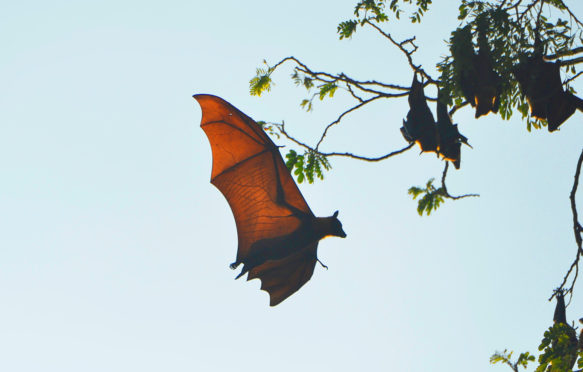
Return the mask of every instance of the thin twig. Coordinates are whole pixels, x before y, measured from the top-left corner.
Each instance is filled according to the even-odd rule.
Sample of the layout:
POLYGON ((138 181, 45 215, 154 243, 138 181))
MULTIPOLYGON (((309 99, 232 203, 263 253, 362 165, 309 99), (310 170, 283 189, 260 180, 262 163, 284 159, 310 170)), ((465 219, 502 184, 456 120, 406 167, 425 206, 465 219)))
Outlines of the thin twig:
POLYGON ((386 38, 404 54, 410 66, 414 71, 422 74, 429 82, 434 84, 438 84, 438 81, 434 80, 430 75, 421 68, 421 65, 418 66, 413 63, 412 54, 417 50, 417 46, 413 42, 416 38, 411 38, 404 41, 400 43, 394 40, 392 36, 384 31, 377 25, 373 23, 368 20, 365 20, 366 23, 378 31, 382 35, 386 38), (413 46, 413 50, 409 51, 403 46, 406 44, 410 44, 413 46))
POLYGON ((367 157, 351 154, 353 153, 340 153, 336 152, 330 153, 319 153, 320 155, 329 156, 342 156, 371 162, 375 162, 384 160, 388 158, 402 153, 412 148, 416 143, 412 143, 402 149, 394 151, 382 156, 378 157, 367 157))
POLYGON ((578 19, 569 8, 565 5, 563 1, 561 0, 561 4, 562 4, 569 14, 575 21, 579 26, 583 27, 583 23, 580 21, 578 19))
POLYGON ((442 176, 441 182, 442 184, 443 196, 451 199, 456 200, 468 197, 478 197, 481 195, 477 194, 466 194, 458 196, 454 196, 450 195, 447 189, 446 184, 445 182, 449 164, 449 161, 446 161, 445 164, 444 170, 442 176))
POLYGON ((582 71, 578 73, 572 77, 566 80, 563 84, 567 84, 571 82, 572 81, 576 80, 579 76, 583 74, 583 71, 582 71))
MULTIPOLYGON (((371 102, 375 100, 383 97, 382 95, 378 95, 363 101, 347 110, 340 114, 336 120, 327 125, 319 140, 316 145, 315 150, 317 151, 320 145, 326 136, 329 129, 337 124, 341 121, 343 117, 350 113, 371 102)), ((409 93, 404 93, 403 96, 409 93)))
POLYGON ((355 159, 360 160, 371 162, 375 162, 384 160, 388 158, 402 153, 410 149, 415 145, 412 143, 407 146, 403 148, 378 157, 371 157, 356 155, 352 153, 346 152, 342 153, 338 152, 331 152, 329 153, 321 152, 298 140, 289 134, 285 129, 285 125, 282 121, 282 123, 269 123, 276 126, 279 130, 282 135, 299 146, 304 148, 307 150, 326 157, 334 156, 347 157, 355 159))
MULTIPOLYGON (((583 236, 582 238, 583 228, 578 219, 578 213, 576 203, 576 195, 578 187, 582 164, 583 164, 583 149, 578 160, 572 189, 570 195, 570 201, 573 218, 573 230, 577 247, 576 256, 565 276, 561 284, 558 288, 558 290, 563 290, 573 270, 575 270, 574 276, 572 280, 569 288, 565 290, 566 293, 570 293, 572 294, 574 286, 578 276, 579 262, 580 257, 583 255, 583 236)), ((551 300, 557 292, 555 291, 549 300, 551 300)))

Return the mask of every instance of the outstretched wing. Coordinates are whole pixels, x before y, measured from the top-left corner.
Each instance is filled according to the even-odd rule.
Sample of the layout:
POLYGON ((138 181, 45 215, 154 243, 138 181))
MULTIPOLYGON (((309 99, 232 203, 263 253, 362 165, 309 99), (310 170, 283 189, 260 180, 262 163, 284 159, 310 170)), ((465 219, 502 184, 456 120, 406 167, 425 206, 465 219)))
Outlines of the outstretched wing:
POLYGON ((281 260, 270 260, 250 270, 247 280, 258 278, 262 281, 261 289, 269 293, 270 297, 270 306, 276 306, 301 288, 312 277, 317 260, 316 253, 318 242, 313 243, 313 244, 298 252, 281 260))
POLYGON ((211 182, 222 192, 230 206, 235 219, 238 237, 237 262, 241 262, 252 253, 253 243, 265 239, 272 239, 293 233, 301 224, 302 217, 314 216, 290 174, 276 146, 255 121, 221 98, 210 95, 193 95, 201 106, 202 112, 201 127, 206 134, 211 145, 213 160, 211 182))

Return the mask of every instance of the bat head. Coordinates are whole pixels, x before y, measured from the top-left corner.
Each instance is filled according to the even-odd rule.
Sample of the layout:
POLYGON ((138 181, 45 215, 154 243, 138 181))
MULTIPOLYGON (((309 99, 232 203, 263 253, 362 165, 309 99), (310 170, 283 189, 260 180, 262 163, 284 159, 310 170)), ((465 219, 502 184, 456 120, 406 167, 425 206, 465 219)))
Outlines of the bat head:
POLYGON ((317 218, 316 226, 316 230, 320 232, 320 236, 323 238, 329 236, 336 236, 344 238, 348 235, 344 231, 341 223, 338 219, 338 210, 333 215, 329 217, 317 218))
POLYGON ((331 218, 332 219, 331 221, 332 231, 331 235, 340 237, 345 238, 347 235, 344 231, 341 223, 337 217, 339 212, 335 210, 335 212, 331 218))

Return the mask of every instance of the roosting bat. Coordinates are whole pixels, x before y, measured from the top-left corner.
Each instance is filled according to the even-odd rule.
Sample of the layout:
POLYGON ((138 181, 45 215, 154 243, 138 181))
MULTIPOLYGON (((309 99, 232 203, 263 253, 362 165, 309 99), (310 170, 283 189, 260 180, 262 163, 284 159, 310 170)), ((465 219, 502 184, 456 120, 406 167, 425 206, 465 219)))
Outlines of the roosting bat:
POLYGON ((410 108, 407 116, 407 120, 403 120, 403 127, 401 127, 401 131, 405 139, 409 142, 416 142, 420 147, 422 152, 435 152, 445 160, 452 162, 457 169, 460 169, 461 153, 460 148, 462 142, 467 144, 467 138, 460 134, 456 125, 452 124, 451 119, 447 111, 447 106, 438 99, 437 108, 438 123, 436 123, 427 103, 424 93, 423 84, 418 81, 415 73, 408 99, 410 108))
POLYGON ((567 323, 566 314, 566 309, 563 292, 559 290, 557 291, 556 292, 556 296, 557 302, 553 318, 554 323, 558 323, 569 324, 567 323))
POLYGON ((415 142, 420 146, 422 152, 437 152, 438 145, 437 142, 437 129, 434 118, 427 104, 423 84, 419 82, 415 73, 408 99, 410 109, 407 115, 407 119, 403 121, 403 127, 400 129, 405 139, 410 143, 415 142))
POLYGON ((567 323, 566 314, 566 308, 564 298, 564 294, 562 290, 557 290, 556 293, 557 304, 556 305, 553 320, 555 324, 563 324, 567 326, 567 331, 569 339, 571 355, 568 356, 571 360, 569 371, 572 370, 573 367, 577 358, 577 350, 579 347, 575 329, 574 329, 567 323))
POLYGON ((500 101, 500 84, 501 80, 498 74, 493 69, 491 54, 484 31, 478 33, 478 41, 479 49, 477 54, 475 53, 472 40, 471 26, 467 26, 458 31, 452 47, 452 53, 457 71, 457 80, 460 87, 465 98, 475 109, 475 119, 490 112, 498 113, 500 101))
POLYGON ((461 157, 461 144, 464 143, 471 147, 468 143, 466 137, 460 134, 457 125, 453 124, 447 109, 447 105, 438 98, 437 107, 437 126, 439 137, 439 144, 438 153, 443 159, 453 163, 456 169, 460 169, 461 157))
POLYGON ((574 113, 576 109, 583 110, 583 100, 574 95, 570 92, 564 90, 560 75, 560 62, 546 62, 541 52, 536 52, 525 60, 524 60, 515 67, 513 72, 519 84, 521 92, 525 95, 529 104, 532 116, 539 119, 546 119, 548 122, 548 131, 554 131, 574 113))
POLYGON ((248 273, 247 280, 259 278, 262 284, 261 289, 270 293, 270 306, 275 306, 300 289, 311 278, 317 261, 317 248, 319 240, 327 236, 347 237, 335 212, 332 216, 323 218, 314 216, 290 174, 276 146, 257 123, 223 99, 210 95, 193 95, 202 108, 201 126, 208 138, 211 145, 213 160, 211 182, 223 193, 234 215, 238 238, 237 260, 231 264, 232 270, 243 263, 242 271, 236 278, 248 273))

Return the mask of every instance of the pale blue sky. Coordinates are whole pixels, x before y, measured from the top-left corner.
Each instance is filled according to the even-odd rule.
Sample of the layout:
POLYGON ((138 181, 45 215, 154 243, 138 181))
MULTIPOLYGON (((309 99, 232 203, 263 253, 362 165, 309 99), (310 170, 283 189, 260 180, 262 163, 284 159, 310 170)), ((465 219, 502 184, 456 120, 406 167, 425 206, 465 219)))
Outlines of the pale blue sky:
MULTIPOLYGON (((348 98, 339 92, 331 105, 317 104, 313 113, 302 113, 298 105, 304 93, 289 81, 290 68, 276 73, 273 93, 259 99, 248 95, 248 81, 265 57, 271 63, 292 54, 316 69, 408 85, 412 77, 402 55, 371 31, 359 30, 352 40, 339 41, 335 31, 337 23, 351 17, 355 0, 313 2, 233 1, 57 1, 3 2, 0 6, 0 249, 0 371, 299 371, 494 371, 506 368, 488 365, 489 355, 504 348, 535 351, 544 330, 550 325, 554 305, 546 301, 575 256, 568 196, 583 133, 582 114, 577 112, 557 133, 528 132, 518 118, 507 123, 492 115, 476 121, 468 108, 453 117, 475 149, 463 148, 461 171, 450 171, 448 186, 452 194, 477 192, 481 198, 447 203, 433 216, 420 218, 406 190, 441 174, 443 162, 415 150, 376 165, 335 158, 324 182, 299 186, 313 211, 322 217, 338 210, 348 239, 329 238, 320 243, 319 256, 331 269, 318 268, 308 285, 274 309, 257 281, 232 280, 236 274, 227 267, 236 255, 236 232, 231 212, 222 195, 209 183, 212 152, 200 125, 200 108, 190 95, 203 92, 221 96, 256 120, 285 121, 292 133, 313 144, 321 128, 343 110, 348 98)), ((379 155, 405 146, 399 128, 408 108, 405 100, 379 102, 332 130, 323 149, 379 155)), ((422 49, 414 56, 429 71, 447 49, 443 41, 457 24, 453 10, 440 4, 417 29, 405 23, 386 25, 399 39, 417 34, 422 49)), ((581 317, 582 297, 579 292, 568 311, 568 319, 581 317)), ((566 1, 577 14, 583 14, 583 3, 566 1)))

